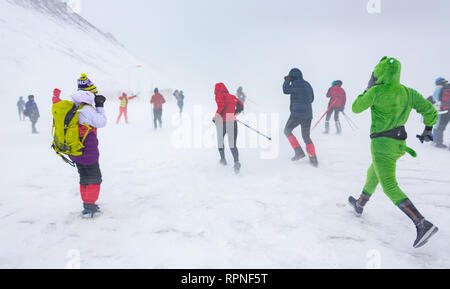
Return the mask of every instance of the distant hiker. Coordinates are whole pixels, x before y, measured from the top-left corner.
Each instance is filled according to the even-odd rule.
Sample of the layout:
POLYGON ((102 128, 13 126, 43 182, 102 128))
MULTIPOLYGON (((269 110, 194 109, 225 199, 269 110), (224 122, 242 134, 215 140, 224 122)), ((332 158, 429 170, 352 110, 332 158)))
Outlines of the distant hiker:
POLYGON ((340 79, 333 82, 332 87, 328 91, 327 96, 330 100, 328 107, 329 110, 326 117, 325 126, 325 134, 328 134, 330 129, 330 120, 334 112, 334 118, 336 125, 337 134, 342 134, 342 128, 339 117, 340 112, 344 111, 346 103, 346 95, 345 91, 342 87, 343 83, 340 79))
POLYGON ((163 96, 159 92, 158 88, 156 88, 155 87, 154 94, 151 99, 151 104, 153 104, 154 125, 154 127, 155 131, 158 127, 158 121, 159 123, 159 127, 162 128, 162 119, 163 105, 166 101, 163 96))
POLYGON ((215 85, 215 98, 218 108, 213 119, 217 129, 218 146, 219 152, 221 158, 220 163, 226 167, 227 163, 225 156, 224 141, 225 135, 228 135, 228 141, 234 160, 234 169, 236 174, 240 173, 241 165, 239 158, 239 152, 237 146, 238 129, 236 115, 243 111, 244 105, 236 96, 229 94, 228 90, 222 82, 215 85))
POLYGON ((36 134, 40 133, 36 130, 36 124, 40 116, 39 110, 37 105, 35 101, 35 97, 33 95, 29 95, 28 97, 29 101, 27 102, 25 106, 25 110, 23 114, 29 118, 31 122, 32 126, 32 134, 36 134))
POLYGON ((245 104, 247 99, 247 97, 245 93, 243 92, 243 88, 241 85, 237 90, 237 95, 236 95, 239 100, 243 103, 245 104))
POLYGON ((61 95, 61 90, 60 90, 57 88, 55 88, 53 92, 53 96, 52 101, 53 104, 57 103, 61 101, 60 97, 61 95))
POLYGON ((25 102, 22 96, 21 96, 18 101, 17 104, 19 117, 19 121, 20 119, 21 121, 25 120, 25 115, 24 117, 23 113, 25 109, 25 102))
POLYGON ((295 152, 295 155, 292 159, 292 161, 297 161, 304 158, 306 156, 300 144, 295 136, 294 137, 293 131, 297 126, 301 126, 303 140, 306 144, 306 149, 312 165, 316 167, 318 166, 318 160, 316 155, 315 146, 310 138, 311 124, 313 118, 312 105, 314 98, 314 94, 313 89, 309 83, 304 80, 302 72, 299 69, 295 68, 290 71, 289 76, 286 76, 283 86, 283 90, 284 94, 291 95, 291 101, 290 108, 291 114, 286 126, 284 132, 295 152))
POLYGON ((182 91, 180 91, 178 95, 177 104, 179 108, 180 114, 182 114, 184 106, 184 98, 185 100, 184 92, 182 91))
POLYGON ((438 117, 438 122, 434 133, 436 146, 438 148, 448 148, 443 142, 444 138, 444 133, 448 124, 450 121, 450 85, 446 79, 440 77, 435 81, 436 89, 434 95, 434 99, 438 106, 441 112, 438 117))
POLYGON ((355 100, 352 109, 354 113, 361 113, 370 108, 372 114, 371 139, 372 166, 368 169, 366 183, 359 198, 349 197, 349 202, 358 216, 362 214, 366 205, 380 184, 384 192, 392 202, 396 206, 409 218, 413 221, 417 231, 417 237, 414 243, 414 248, 418 248, 426 244, 429 238, 437 232, 438 228, 424 218, 408 197, 399 186, 396 177, 396 168, 398 160, 407 153, 414 157, 418 157, 416 153, 406 145, 407 133, 405 129, 405 125, 413 109, 424 117, 425 130, 419 138, 421 142, 432 142, 432 129, 436 122, 438 113, 431 103, 415 90, 400 84, 401 70, 401 63, 395 58, 383 57, 375 68, 366 91, 355 100))
POLYGON ((105 127, 107 123, 107 119, 104 110, 105 96, 97 95, 98 91, 94 84, 89 80, 84 73, 78 81, 78 89, 80 90, 71 97, 73 101, 78 108, 78 126, 80 139, 84 139, 84 148, 81 156, 73 156, 69 157, 76 163, 80 178, 80 191, 84 209, 82 213, 83 217, 88 218, 92 218, 96 216, 100 213, 100 209, 96 204, 99 197, 100 190, 100 186, 102 182, 102 176, 99 164, 99 151, 98 144, 97 129, 105 127))
POLYGON ((128 118, 127 113, 128 105, 129 101, 137 97, 135 96, 128 97, 126 93, 124 91, 120 97, 119 96, 120 103, 119 114, 116 122, 118 125, 123 114, 125 119, 126 124, 128 124, 128 118))
POLYGON ((179 97, 179 90, 175 90, 173 93, 174 98, 175 96, 176 101, 178 101, 179 97))

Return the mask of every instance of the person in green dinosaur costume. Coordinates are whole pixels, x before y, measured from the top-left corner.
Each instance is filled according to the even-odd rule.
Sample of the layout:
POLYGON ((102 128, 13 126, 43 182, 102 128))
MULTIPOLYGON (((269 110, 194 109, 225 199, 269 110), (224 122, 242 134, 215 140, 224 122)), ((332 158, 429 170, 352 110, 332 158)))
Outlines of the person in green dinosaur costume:
POLYGON ((433 141, 432 131, 437 119, 438 113, 432 104, 416 91, 406 87, 400 83, 401 63, 395 58, 384 57, 376 67, 373 73, 367 90, 357 98, 352 107, 353 113, 360 113, 370 108, 372 115, 371 140, 372 164, 368 170, 366 183, 362 194, 358 200, 352 197, 348 199, 358 216, 362 215, 364 207, 380 183, 385 193, 414 223, 417 229, 417 238, 414 244, 415 248, 423 246, 439 229, 423 217, 399 186, 396 179, 396 162, 407 153, 416 158, 417 154, 411 149, 406 146, 407 133, 404 127, 413 108, 424 117, 424 123, 426 127, 422 135, 417 137, 423 142, 433 141))

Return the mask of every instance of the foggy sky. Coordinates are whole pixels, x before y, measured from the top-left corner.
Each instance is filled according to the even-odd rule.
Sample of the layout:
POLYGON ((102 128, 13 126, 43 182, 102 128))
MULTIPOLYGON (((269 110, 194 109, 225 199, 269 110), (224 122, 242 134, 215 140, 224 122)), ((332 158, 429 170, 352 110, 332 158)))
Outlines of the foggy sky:
POLYGON ((170 78, 175 86, 206 92, 205 87, 219 81, 229 82, 232 87, 244 84, 260 95, 262 83, 267 87, 263 89, 271 94, 278 93, 284 75, 294 66, 301 68, 309 80, 323 91, 332 80, 340 77, 355 91, 366 84, 374 65, 383 55, 398 56, 403 64, 404 72, 409 71, 406 81, 413 82, 425 91, 432 89, 434 79, 448 72, 449 57, 447 48, 449 41, 445 36, 450 26, 450 0, 381 0, 382 14, 369 14, 366 9, 367 0, 321 0, 315 1, 293 0, 229 0, 225 1, 207 0, 166 0, 162 1, 146 0, 83 0, 81 14, 99 28, 112 33, 135 54, 145 59, 170 78), (448 44, 440 46, 436 43, 439 39, 448 44))

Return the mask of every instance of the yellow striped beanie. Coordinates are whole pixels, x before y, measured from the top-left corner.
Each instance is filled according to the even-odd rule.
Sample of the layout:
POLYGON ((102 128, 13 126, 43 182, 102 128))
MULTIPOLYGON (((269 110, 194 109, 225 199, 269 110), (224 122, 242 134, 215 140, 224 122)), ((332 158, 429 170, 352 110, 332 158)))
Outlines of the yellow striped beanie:
POLYGON ((97 94, 98 92, 97 88, 96 87, 87 76, 84 72, 78 80, 78 90, 89 91, 93 93, 93 94, 97 94))

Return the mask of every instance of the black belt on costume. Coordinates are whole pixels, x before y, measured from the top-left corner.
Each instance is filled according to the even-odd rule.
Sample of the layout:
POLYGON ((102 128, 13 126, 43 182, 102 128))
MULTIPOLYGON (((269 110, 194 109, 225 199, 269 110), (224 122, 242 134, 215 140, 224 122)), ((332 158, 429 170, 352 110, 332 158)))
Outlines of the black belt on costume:
POLYGON ((399 140, 406 140, 408 136, 406 130, 404 126, 399 126, 401 127, 398 127, 388 131, 377 133, 372 134, 370 137, 373 139, 381 137, 385 137, 394 139, 399 140))

